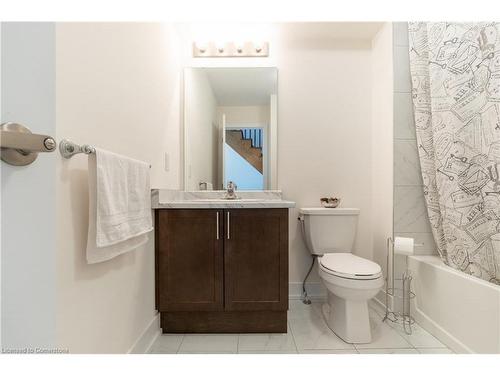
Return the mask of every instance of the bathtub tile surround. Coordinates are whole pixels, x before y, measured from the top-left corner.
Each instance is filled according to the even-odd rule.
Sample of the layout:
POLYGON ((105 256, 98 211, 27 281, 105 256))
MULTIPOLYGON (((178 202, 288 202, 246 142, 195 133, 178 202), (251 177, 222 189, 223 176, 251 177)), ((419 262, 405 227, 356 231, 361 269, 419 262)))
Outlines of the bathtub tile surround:
POLYGON ((370 309, 372 324, 376 325, 374 340, 369 346, 348 344, 336 336, 326 325, 321 315, 321 306, 324 301, 316 301, 309 305, 305 305, 300 301, 295 300, 290 302, 288 334, 214 334, 210 335, 190 334, 163 334, 157 339, 149 350, 150 354, 201 353, 226 354, 342 354, 409 354, 451 353, 453 352, 415 323, 414 329, 418 336, 419 340, 413 340, 402 331, 400 327, 381 322, 383 313, 380 307, 373 305, 370 309))
MULTIPOLYGON (((415 238, 415 242, 424 245, 415 249, 416 254, 437 254, 426 209, 423 191, 423 186, 417 147, 416 134, 413 112, 409 66, 408 41, 408 24, 404 22, 397 22, 393 24, 394 94, 394 111, 393 115, 394 129, 394 236, 411 237, 415 238)), ((402 270, 396 269, 398 275, 402 270)))
MULTIPOLYGON (((393 189, 393 238, 397 236, 414 238, 416 244, 423 245, 415 248, 415 254, 437 254, 436 248, 427 213, 423 191, 423 185, 419 162, 411 92, 411 81, 409 68, 408 39, 408 24, 404 22, 395 22, 393 26, 393 67, 394 73, 393 96, 394 156, 393 161, 394 174, 393 189)), ((395 255, 395 279, 399 278, 406 267, 406 257, 395 255)), ((401 311, 402 306, 400 300, 394 299, 392 307, 395 311, 401 311)), ((396 280, 394 286, 398 288, 402 287, 401 281, 396 280)))
POLYGON ((394 171, 394 184, 397 186, 418 186, 422 185, 422 180, 417 147, 415 140, 409 139, 400 139, 395 142, 394 149, 394 161, 399 160, 394 163, 395 170, 394 171))
POLYGON ((430 233, 431 229, 429 222, 424 199, 424 194, 421 186, 413 186, 395 186, 394 195, 394 229, 395 235, 406 237, 414 237, 414 233, 430 233))

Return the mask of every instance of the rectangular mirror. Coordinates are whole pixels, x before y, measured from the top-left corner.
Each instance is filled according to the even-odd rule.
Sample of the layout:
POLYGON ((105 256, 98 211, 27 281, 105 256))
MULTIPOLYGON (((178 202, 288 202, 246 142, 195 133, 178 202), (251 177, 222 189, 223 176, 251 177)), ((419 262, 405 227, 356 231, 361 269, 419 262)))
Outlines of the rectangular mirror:
POLYGON ((216 190, 225 189, 229 181, 233 181, 239 190, 259 190, 276 189, 277 115, 277 68, 186 68, 184 72, 184 189, 189 191, 198 190, 216 190))

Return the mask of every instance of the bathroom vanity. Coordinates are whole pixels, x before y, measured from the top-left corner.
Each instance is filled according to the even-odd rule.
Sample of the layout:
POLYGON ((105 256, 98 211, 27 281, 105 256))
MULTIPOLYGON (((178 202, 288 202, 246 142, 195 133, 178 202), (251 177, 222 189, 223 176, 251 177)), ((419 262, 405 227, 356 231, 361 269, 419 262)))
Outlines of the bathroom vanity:
POLYGON ((156 306, 161 316, 161 327, 164 333, 234 333, 265 332, 274 333, 287 331, 288 290, 288 208, 295 206, 294 202, 281 200, 281 192, 238 192, 239 200, 224 200, 222 192, 177 192, 157 190, 153 192, 153 206, 155 212, 156 276, 156 306))

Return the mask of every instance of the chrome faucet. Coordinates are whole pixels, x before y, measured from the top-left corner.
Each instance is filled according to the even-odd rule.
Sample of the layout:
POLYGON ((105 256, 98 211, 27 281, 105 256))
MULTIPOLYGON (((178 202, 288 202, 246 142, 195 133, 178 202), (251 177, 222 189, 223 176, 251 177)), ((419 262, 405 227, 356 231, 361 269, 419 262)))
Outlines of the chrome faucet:
POLYGON ((227 184, 227 188, 226 193, 224 197, 224 199, 238 199, 238 198, 235 192, 237 188, 236 184, 234 182, 230 181, 227 184))

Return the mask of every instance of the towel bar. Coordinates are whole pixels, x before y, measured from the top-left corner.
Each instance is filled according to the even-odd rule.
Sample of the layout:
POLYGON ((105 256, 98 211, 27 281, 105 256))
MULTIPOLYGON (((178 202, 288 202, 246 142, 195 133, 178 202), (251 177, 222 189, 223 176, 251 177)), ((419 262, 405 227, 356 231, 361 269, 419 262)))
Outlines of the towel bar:
POLYGON ((95 148, 89 145, 79 145, 66 139, 64 139, 60 142, 59 146, 59 150, 62 156, 66 159, 70 159, 73 155, 81 153, 90 154, 95 153, 95 148))
MULTIPOLYGON (((67 139, 62 139, 59 144, 59 150, 63 158, 68 159, 77 154, 83 153, 84 154, 91 154, 95 153, 95 148, 87 144, 79 145, 67 139)), ((149 167, 151 168, 151 164, 149 167)))

